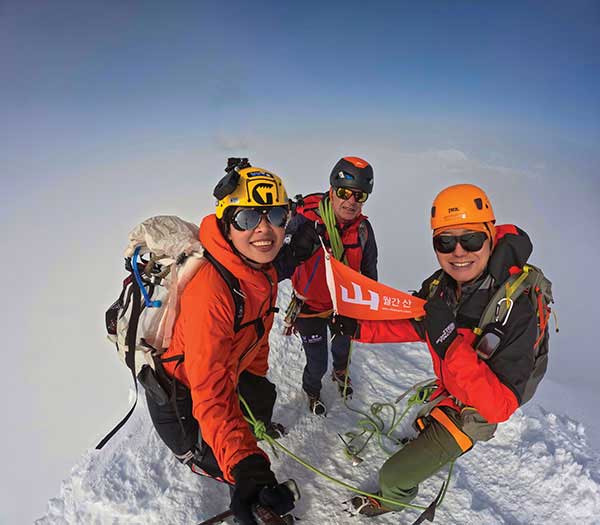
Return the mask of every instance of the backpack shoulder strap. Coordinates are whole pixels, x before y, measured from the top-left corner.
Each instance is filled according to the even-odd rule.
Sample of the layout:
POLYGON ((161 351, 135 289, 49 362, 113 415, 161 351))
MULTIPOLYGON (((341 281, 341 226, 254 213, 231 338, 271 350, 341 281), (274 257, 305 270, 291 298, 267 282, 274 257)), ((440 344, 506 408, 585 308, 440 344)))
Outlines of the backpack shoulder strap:
POLYGON ((245 305, 244 296, 241 290, 239 281, 229 270, 216 259, 205 249, 204 252, 204 257, 214 266, 225 282, 230 290, 234 304, 235 311, 234 324, 234 331, 237 332, 245 326, 242 323, 245 310, 245 305))
POLYGON ((316 192, 301 196, 298 197, 297 206, 305 210, 310 210, 317 209, 320 202, 325 195, 325 193, 321 192, 316 192))
POLYGON ((311 221, 322 221, 319 210, 319 204, 326 194, 323 193, 314 193, 304 196, 298 195, 294 211, 304 216, 311 221))
POLYGON ((423 298, 427 300, 431 299, 435 294, 442 280, 445 272, 441 269, 437 271, 423 283, 429 289, 425 290, 426 294, 423 298))
MULTIPOLYGON (((231 292, 234 303, 235 310, 234 329, 236 333, 242 329, 250 326, 254 326, 259 340, 264 335, 265 329, 263 321, 261 317, 243 323, 243 319, 245 310, 245 297, 243 293, 238 279, 225 267, 218 261, 206 250, 204 250, 204 255, 211 264, 213 264, 228 286, 231 292)), ((269 308, 269 312, 277 312, 277 308, 269 308)))
POLYGON ((365 246, 367 242, 369 234, 368 227, 366 221, 366 219, 363 219, 360 223, 358 227, 358 233, 360 245, 361 249, 364 251, 365 246))
MULTIPOLYGON (((126 356, 126 364, 131 372, 135 388, 135 399, 133 404, 128 412, 121 420, 95 447, 96 451, 102 449, 107 442, 124 426, 131 416, 137 404, 138 398, 138 383, 135 371, 135 360, 137 333, 138 324, 141 311, 141 302, 142 296, 139 285, 135 279, 132 279, 129 285, 132 290, 132 310, 126 338, 127 347, 126 356)), ((125 293, 126 283, 119 299, 119 302, 125 293)))
MULTIPOLYGON (((508 278, 497 290, 484 310, 480 318, 478 326, 473 330, 477 335, 481 334, 484 327, 491 322, 500 322, 505 323, 509 316, 514 302, 527 290, 533 290, 536 296, 541 294, 540 300, 544 301, 546 305, 552 301, 551 284, 545 277, 542 271, 538 268, 532 265, 524 265, 521 271, 508 277, 508 278)), ((534 308, 539 309, 538 300, 534 300, 534 308)), ((538 311, 538 315, 544 314, 538 311)))

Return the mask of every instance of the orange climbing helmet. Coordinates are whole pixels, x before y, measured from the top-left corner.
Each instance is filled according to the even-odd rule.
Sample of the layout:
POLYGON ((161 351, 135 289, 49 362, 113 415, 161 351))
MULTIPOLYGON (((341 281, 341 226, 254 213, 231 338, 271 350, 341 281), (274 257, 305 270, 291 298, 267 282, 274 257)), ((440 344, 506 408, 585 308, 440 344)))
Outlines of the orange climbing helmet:
POLYGON ((435 232, 441 228, 477 223, 495 223, 495 217, 492 206, 485 192, 477 186, 470 184, 458 184, 446 188, 439 193, 434 200, 431 210, 431 227, 435 232))

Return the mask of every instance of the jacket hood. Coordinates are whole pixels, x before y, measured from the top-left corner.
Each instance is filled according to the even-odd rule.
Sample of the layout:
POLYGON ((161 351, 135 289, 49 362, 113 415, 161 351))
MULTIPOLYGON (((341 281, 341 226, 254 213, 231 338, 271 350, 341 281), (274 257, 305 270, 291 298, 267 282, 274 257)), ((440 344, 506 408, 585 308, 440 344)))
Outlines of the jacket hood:
POLYGON ((488 272, 494 278, 496 282, 503 282, 510 276, 512 267, 522 268, 527 262, 533 250, 533 247, 530 239, 526 232, 514 225, 498 225, 496 228, 497 234, 496 239, 496 243, 488 264, 488 272))
POLYGON ((237 278, 241 280, 249 281, 255 284, 264 282, 264 277, 260 277, 266 271, 274 282, 276 282, 276 274, 272 265, 268 266, 265 271, 258 270, 251 267, 242 260, 239 255, 234 252, 230 244, 223 236, 218 224, 218 221, 215 214, 205 216, 200 225, 199 232, 199 239, 203 247, 224 266, 237 278))

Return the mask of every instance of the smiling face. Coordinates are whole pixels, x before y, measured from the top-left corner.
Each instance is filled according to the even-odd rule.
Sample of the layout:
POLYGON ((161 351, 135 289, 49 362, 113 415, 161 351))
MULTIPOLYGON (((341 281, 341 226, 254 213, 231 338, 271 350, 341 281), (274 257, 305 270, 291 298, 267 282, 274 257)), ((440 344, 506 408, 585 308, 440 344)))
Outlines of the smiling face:
POLYGON ((345 223, 350 222, 357 218, 362 211, 363 203, 356 202, 355 197, 351 196, 348 200, 344 200, 338 197, 334 191, 330 191, 332 207, 335 216, 338 223, 345 223))
POLYGON ((229 225, 228 237, 238 252, 247 258, 259 264, 266 264, 273 261, 282 247, 285 234, 285 226, 281 227, 275 227, 267 220, 266 215, 262 215, 259 223, 254 229, 241 231, 229 225))
MULTIPOLYGON (((435 252, 439 263, 443 270, 454 279, 457 283, 461 284, 469 282, 480 276, 485 270, 491 254, 491 244, 488 238, 480 250, 473 252, 466 251, 458 241, 453 252, 445 254, 437 251, 435 252)), ((443 231, 443 234, 457 236, 472 232, 472 230, 461 228, 453 228, 443 231)))

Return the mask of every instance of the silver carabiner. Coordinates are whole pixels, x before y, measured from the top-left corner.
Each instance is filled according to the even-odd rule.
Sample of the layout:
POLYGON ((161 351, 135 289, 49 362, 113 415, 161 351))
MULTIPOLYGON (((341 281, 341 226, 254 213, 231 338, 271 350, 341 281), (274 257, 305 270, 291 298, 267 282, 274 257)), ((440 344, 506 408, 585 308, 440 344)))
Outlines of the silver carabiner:
POLYGON ((513 300, 509 298, 503 298, 496 304, 495 317, 495 322, 499 321, 501 306, 504 302, 508 303, 507 310, 503 320, 501 324, 503 326, 505 325, 509 317, 512 310, 513 304, 513 300))

